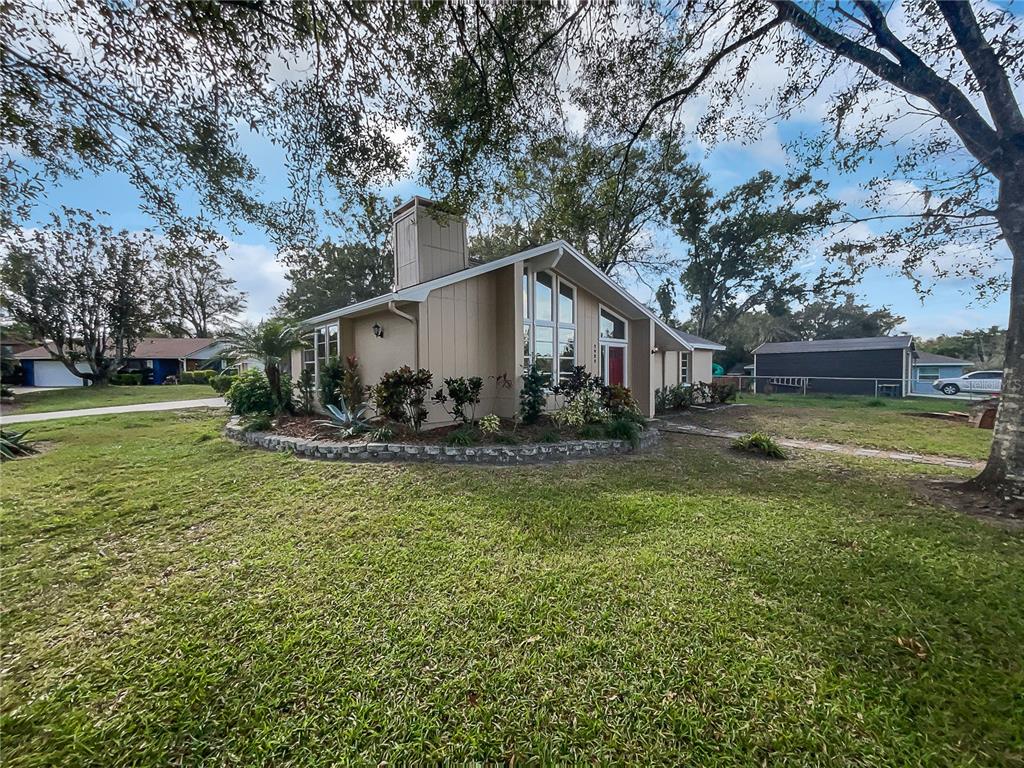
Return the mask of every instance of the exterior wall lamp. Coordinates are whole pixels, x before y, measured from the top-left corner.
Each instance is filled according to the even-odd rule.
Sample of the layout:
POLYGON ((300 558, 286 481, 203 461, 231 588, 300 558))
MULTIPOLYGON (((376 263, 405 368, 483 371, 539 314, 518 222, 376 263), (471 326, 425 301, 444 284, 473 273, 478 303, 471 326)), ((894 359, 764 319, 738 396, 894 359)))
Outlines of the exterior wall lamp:
POLYGON ((373 332, 375 337, 379 338, 383 338, 384 334, 384 330, 380 323, 375 323, 372 327, 373 332))

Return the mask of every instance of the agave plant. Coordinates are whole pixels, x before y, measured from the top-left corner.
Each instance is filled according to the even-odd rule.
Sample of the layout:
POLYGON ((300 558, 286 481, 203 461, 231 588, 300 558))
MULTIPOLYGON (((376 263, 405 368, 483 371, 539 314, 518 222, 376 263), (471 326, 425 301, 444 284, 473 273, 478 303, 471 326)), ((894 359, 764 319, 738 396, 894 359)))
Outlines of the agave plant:
POLYGON ((29 430, 18 432, 7 430, 0 430, 0 460, 9 460, 38 453, 38 450, 24 439, 29 430))
POLYGON ((370 406, 363 404, 351 411, 347 407, 344 398, 339 396, 339 401, 337 405, 331 404, 325 406, 331 418, 314 422, 318 426, 332 427, 341 431, 344 437, 350 437, 371 430, 371 419, 366 417, 370 406))

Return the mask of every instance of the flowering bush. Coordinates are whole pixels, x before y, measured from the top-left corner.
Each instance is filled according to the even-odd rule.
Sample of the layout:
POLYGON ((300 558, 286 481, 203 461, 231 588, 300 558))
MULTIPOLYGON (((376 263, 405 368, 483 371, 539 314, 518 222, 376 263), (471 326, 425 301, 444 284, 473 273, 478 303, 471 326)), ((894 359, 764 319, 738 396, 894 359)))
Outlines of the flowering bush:
POLYGON ((482 417, 479 422, 479 429, 486 435, 495 435, 500 431, 501 427, 500 418, 494 414, 489 414, 489 415, 482 417))
POLYGON ((419 431, 421 425, 428 414, 424 404, 432 382, 432 375, 429 370, 421 369, 414 371, 407 365, 399 369, 385 373, 378 384, 371 389, 371 398, 378 413, 388 419, 413 426, 414 430, 419 431))

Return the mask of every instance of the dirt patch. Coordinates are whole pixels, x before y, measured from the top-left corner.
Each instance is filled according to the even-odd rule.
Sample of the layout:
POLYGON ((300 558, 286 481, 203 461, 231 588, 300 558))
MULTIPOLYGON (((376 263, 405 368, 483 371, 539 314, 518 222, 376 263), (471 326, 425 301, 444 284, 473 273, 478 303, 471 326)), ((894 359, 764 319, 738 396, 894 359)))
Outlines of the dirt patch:
POLYGON ((920 478, 912 482, 912 489, 927 501, 977 518, 987 523, 1013 531, 1024 531, 1024 502, 1005 500, 977 489, 961 481, 938 480, 925 478, 920 478))

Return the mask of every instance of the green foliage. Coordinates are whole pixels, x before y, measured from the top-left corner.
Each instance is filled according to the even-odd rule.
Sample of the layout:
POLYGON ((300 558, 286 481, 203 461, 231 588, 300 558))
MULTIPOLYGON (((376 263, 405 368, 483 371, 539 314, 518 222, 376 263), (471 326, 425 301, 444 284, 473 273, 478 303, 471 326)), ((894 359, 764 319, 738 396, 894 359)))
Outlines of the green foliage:
POLYGON ((249 415, 243 422, 243 431, 248 432, 269 432, 272 428, 272 414, 268 412, 260 412, 249 415))
POLYGON ((414 371, 407 365, 399 369, 385 373, 378 384, 371 389, 371 399, 378 413, 383 417, 399 423, 411 425, 417 433, 427 414, 425 403, 427 394, 432 382, 432 373, 424 368, 414 371))
POLYGON ((471 446, 477 444, 479 441, 476 430, 469 424, 464 424, 449 433, 446 437, 446 444, 454 446, 471 446))
POLYGON ((484 381, 479 377, 453 377, 444 380, 444 387, 436 391, 431 400, 440 405, 451 415, 454 420, 469 424, 475 421, 475 410, 480 401, 480 395, 484 381))
POLYGON ((678 411, 688 411, 694 403, 694 394, 690 387, 684 384, 677 384, 668 387, 658 388, 655 392, 655 407, 657 412, 678 411))
POLYGON ((551 417, 560 425, 579 428, 586 424, 595 424, 607 422, 610 417, 609 413, 602 403, 597 393, 586 389, 581 391, 566 405, 554 413, 551 417))
POLYGON ((178 380, 179 384, 209 384, 213 378, 219 375, 217 371, 209 369, 202 369, 191 371, 184 371, 179 375, 178 380))
POLYGON ((240 374, 225 393, 225 398, 230 407, 232 413, 238 415, 247 415, 265 412, 274 413, 277 408, 277 402, 272 391, 267 377, 263 371, 256 369, 250 369, 240 374))
POLYGON ((520 394, 520 416, 523 424, 535 424, 543 412, 546 401, 545 388, 545 377, 537 369, 532 364, 522 377, 523 384, 520 394))
POLYGON ((320 366, 318 388, 321 405, 337 405, 342 394, 342 387, 345 371, 343 364, 336 356, 331 356, 320 366))
POLYGON ((627 415, 641 417, 639 406, 630 389, 622 385, 617 384, 604 387, 601 392, 602 396, 602 404, 611 416, 616 417, 627 415))
MULTIPOLYGON (((143 375, 140 373, 117 373, 111 375, 109 380, 112 385, 123 386, 137 386, 143 384, 143 375)), ((180 382, 183 383, 192 383, 190 382, 180 382)))
POLYGON ((762 432, 756 432, 736 439, 731 443, 732 448, 738 451, 756 454, 773 459, 785 459, 786 455, 782 448, 778 445, 772 437, 762 432))
POLYGON ((309 415, 313 413, 315 404, 315 386, 314 375, 311 369, 303 365, 295 384, 295 387, 299 395, 299 410, 302 414, 309 415))
POLYGON ((210 377, 209 382, 210 387, 216 392, 220 394, 226 393, 236 379, 238 375, 225 373, 221 373, 214 376, 210 377))
POLYGON ((720 383, 712 382, 709 386, 709 402, 713 404, 721 404, 735 402, 737 395, 737 389, 735 384, 727 382, 720 383))
POLYGON ((521 443, 521 441, 517 435, 513 433, 500 432, 492 437, 493 441, 498 444, 511 445, 517 445, 521 443))
POLYGON ((543 430, 538 437, 538 441, 544 443, 556 443, 562 441, 562 437, 558 430, 553 428, 548 428, 543 430))
POLYGON ((959 334, 951 335, 943 335, 930 339, 921 340, 915 347, 919 350, 975 362, 980 369, 1000 369, 1004 367, 1007 329, 996 326, 991 327, 972 330, 965 330, 959 334))
POLYGON ((488 436, 493 436, 500 432, 501 428, 501 418, 494 414, 488 414, 480 419, 479 423, 479 427, 482 433, 488 436))
POLYGON ((0 460, 5 461, 38 453, 38 450, 29 442, 24 439, 29 430, 25 430, 20 432, 12 430, 0 429, 0 460))
POLYGON ((358 358, 354 355, 347 355, 344 361, 344 370, 339 390, 347 405, 351 409, 358 408, 365 401, 365 391, 362 384, 358 358))
POLYGON ((391 441, 394 437, 395 434, 393 429, 387 425, 383 425, 369 432, 367 437, 370 442, 385 443, 391 441))
POLYGON ((271 410, 278 413, 291 410, 291 381, 282 384, 281 363, 289 357, 292 349, 302 346, 298 327, 285 318, 268 318, 256 324, 243 323, 225 337, 224 357, 237 362, 252 358, 261 362, 274 399, 274 406, 271 410))
POLYGON ((599 424, 585 424, 577 430, 577 437, 581 439, 592 440, 601 439, 605 437, 605 430, 603 425, 599 424))
POLYGON ((344 408, 340 405, 327 405, 327 410, 330 416, 329 420, 321 420, 314 422, 318 425, 331 427, 340 430, 344 437, 350 437, 367 432, 371 429, 371 421, 368 417, 369 406, 365 404, 359 405, 352 409, 344 408))
POLYGON ((608 422, 604 427, 605 435, 608 439, 629 441, 635 448, 639 443, 640 435, 642 430, 641 426, 633 419, 626 417, 618 417, 608 422))
POLYGON ((881 407, 887 407, 887 402, 879 398, 873 398, 864 402, 865 407, 870 407, 874 408, 881 407))

